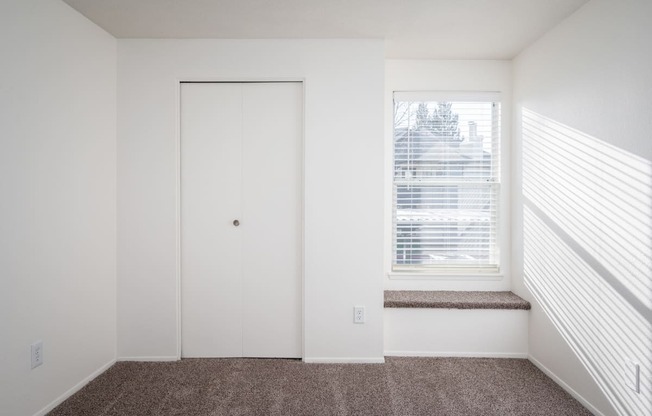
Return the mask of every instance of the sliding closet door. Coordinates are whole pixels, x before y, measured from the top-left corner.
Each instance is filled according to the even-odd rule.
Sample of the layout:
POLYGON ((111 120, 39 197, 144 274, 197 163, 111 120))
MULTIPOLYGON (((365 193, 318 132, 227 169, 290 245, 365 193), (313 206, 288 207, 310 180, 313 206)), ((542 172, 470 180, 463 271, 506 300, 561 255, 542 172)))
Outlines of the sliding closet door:
POLYGON ((182 357, 301 357, 301 223, 302 85, 298 83, 182 83, 181 98, 181 205, 182 357))
POLYGON ((242 355, 242 291, 241 276, 243 255, 241 230, 233 226, 232 221, 240 217, 242 210, 242 97, 241 86, 237 84, 182 84, 181 99, 181 272, 182 318, 182 355, 186 357, 237 357, 242 355))
POLYGON ((245 249, 243 263, 243 290, 245 305, 242 315, 243 325, 243 355, 249 357, 301 357, 301 237, 302 213, 301 208, 302 134, 302 85, 298 83, 271 83, 267 84, 246 84, 243 89, 243 109, 245 116, 243 127, 243 213, 242 236, 245 249))

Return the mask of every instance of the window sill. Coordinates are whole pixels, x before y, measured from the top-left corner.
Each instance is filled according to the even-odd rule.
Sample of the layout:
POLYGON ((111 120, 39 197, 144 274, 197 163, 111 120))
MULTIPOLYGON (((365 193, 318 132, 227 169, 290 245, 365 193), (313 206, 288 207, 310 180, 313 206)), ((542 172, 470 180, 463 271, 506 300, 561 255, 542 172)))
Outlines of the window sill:
POLYGON ((435 280, 466 281, 496 281, 503 280, 504 276, 498 272, 473 273, 468 271, 449 271, 447 272, 436 273, 430 272, 389 272, 385 275, 391 280, 414 280, 418 281, 423 280, 435 280))

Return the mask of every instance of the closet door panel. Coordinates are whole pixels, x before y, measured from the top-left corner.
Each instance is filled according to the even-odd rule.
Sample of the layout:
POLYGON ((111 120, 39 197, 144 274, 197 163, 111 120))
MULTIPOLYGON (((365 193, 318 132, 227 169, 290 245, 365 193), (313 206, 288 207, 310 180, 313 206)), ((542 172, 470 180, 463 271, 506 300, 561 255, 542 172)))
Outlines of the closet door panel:
POLYGON ((242 84, 196 84, 188 83, 181 86, 181 273, 182 357, 242 357, 242 231, 232 223, 242 214, 242 84))
POLYGON ((265 84, 246 84, 243 88, 243 220, 242 224, 243 240, 243 355, 249 357, 301 357, 302 353, 302 287, 301 283, 302 211, 302 145, 303 91, 301 83, 269 83, 265 84))

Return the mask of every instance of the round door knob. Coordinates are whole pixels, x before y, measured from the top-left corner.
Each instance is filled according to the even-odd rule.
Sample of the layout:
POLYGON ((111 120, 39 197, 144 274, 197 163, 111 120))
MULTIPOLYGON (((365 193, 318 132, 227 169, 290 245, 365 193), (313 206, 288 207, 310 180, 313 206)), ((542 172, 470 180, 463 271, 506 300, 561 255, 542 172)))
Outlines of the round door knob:
POLYGON ((238 221, 237 219, 233 221, 233 225, 236 226, 236 227, 240 225, 239 219, 238 221))

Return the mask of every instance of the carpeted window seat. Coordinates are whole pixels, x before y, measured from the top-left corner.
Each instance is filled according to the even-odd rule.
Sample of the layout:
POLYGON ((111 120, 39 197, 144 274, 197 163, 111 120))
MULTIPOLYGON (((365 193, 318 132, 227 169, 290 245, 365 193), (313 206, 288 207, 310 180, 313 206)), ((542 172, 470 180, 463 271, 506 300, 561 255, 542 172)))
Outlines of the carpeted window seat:
POLYGON ((385 356, 483 357, 518 358, 526 358, 528 353, 528 323, 530 303, 511 292, 469 291, 384 291, 383 327, 384 349, 385 356))
POLYGON ((497 309, 520 310, 528 310, 532 307, 529 302, 509 291, 496 292, 494 291, 384 291, 384 308, 423 308, 446 309, 497 309))

